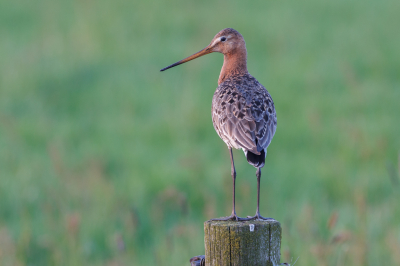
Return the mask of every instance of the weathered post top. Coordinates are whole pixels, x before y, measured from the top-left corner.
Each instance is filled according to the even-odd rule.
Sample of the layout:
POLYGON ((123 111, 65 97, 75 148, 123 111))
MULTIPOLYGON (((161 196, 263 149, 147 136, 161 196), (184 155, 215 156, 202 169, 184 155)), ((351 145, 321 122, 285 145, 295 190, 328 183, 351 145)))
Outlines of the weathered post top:
POLYGON ((281 227, 278 221, 271 219, 272 220, 235 221, 207 221, 204 223, 205 239, 205 266, 227 265, 244 266, 269 266, 278 265, 280 261, 281 231, 281 227))

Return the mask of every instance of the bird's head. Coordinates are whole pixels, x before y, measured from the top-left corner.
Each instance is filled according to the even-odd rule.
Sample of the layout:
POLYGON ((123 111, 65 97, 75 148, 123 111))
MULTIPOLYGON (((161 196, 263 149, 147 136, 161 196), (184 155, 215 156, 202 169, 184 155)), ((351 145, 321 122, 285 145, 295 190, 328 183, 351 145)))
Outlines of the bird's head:
POLYGON ((215 36, 208 47, 205 47, 212 50, 212 52, 219 52, 225 55, 228 54, 232 54, 236 52, 237 50, 241 50, 246 48, 244 39, 242 35, 237 31, 231 28, 227 28, 222 30, 217 34, 215 36))

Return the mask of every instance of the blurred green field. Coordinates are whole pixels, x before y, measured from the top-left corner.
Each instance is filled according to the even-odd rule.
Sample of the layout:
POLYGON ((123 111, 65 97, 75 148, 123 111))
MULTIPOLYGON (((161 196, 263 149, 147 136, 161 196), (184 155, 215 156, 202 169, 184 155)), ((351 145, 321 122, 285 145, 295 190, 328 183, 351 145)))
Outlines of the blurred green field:
MULTIPOLYGON (((249 72, 267 88, 274 99, 278 117, 278 129, 270 147, 261 182, 261 214, 279 220, 283 226, 282 263, 298 259, 296 266, 371 265, 400 265, 400 33, 400 2, 396 0, 334 1, 182 1, 59 1, 41 0, 31 1, 0 1, 0 265, 108 265, 189 265, 190 256, 204 254, 203 237, 203 221, 229 214, 231 209, 231 184, 229 155, 225 145, 212 128, 210 108, 223 58, 221 54, 213 54, 161 73, 160 69, 204 48, 221 28, 232 27, 241 32, 247 43, 249 72)), ((256 207, 256 184, 255 169, 248 165, 242 152, 234 151, 237 174, 237 211, 240 216, 253 215, 256 207)))

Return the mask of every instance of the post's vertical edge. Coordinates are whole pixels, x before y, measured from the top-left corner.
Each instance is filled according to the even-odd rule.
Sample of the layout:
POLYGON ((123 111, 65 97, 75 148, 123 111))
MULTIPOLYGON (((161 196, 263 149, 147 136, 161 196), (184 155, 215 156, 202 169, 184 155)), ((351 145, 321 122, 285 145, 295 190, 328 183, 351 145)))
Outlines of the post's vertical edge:
MULTIPOLYGON (((208 265, 212 266, 215 265, 215 253, 216 249, 215 242, 215 237, 216 233, 215 230, 215 226, 213 226, 212 222, 210 222, 209 233, 209 243, 210 255, 208 258, 209 258, 207 266, 208 265)), ((207 264, 207 256, 206 258, 206 262, 207 264)))
POLYGON ((206 259, 208 258, 210 258, 210 232, 209 234, 210 229, 210 225, 209 221, 205 221, 207 222, 204 222, 204 234, 205 252, 205 258, 206 258, 205 264, 206 266, 210 266, 209 260, 206 259))
POLYGON ((274 221, 274 222, 270 224, 270 246, 269 261, 274 264, 279 264, 280 262, 280 251, 281 245, 282 231, 280 223, 278 221, 274 221))

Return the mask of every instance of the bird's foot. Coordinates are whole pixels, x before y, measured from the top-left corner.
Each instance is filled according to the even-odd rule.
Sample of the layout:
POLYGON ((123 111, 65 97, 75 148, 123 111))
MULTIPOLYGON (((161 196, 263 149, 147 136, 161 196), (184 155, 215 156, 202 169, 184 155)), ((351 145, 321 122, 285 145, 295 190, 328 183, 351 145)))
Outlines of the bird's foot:
POLYGON ((215 221, 230 221, 228 220, 237 221, 248 221, 253 219, 247 218, 238 217, 236 214, 232 214, 229 216, 223 217, 210 219, 210 220, 215 221))
POLYGON ((263 217, 257 212, 255 216, 247 216, 247 219, 252 220, 274 220, 276 219, 263 217))

